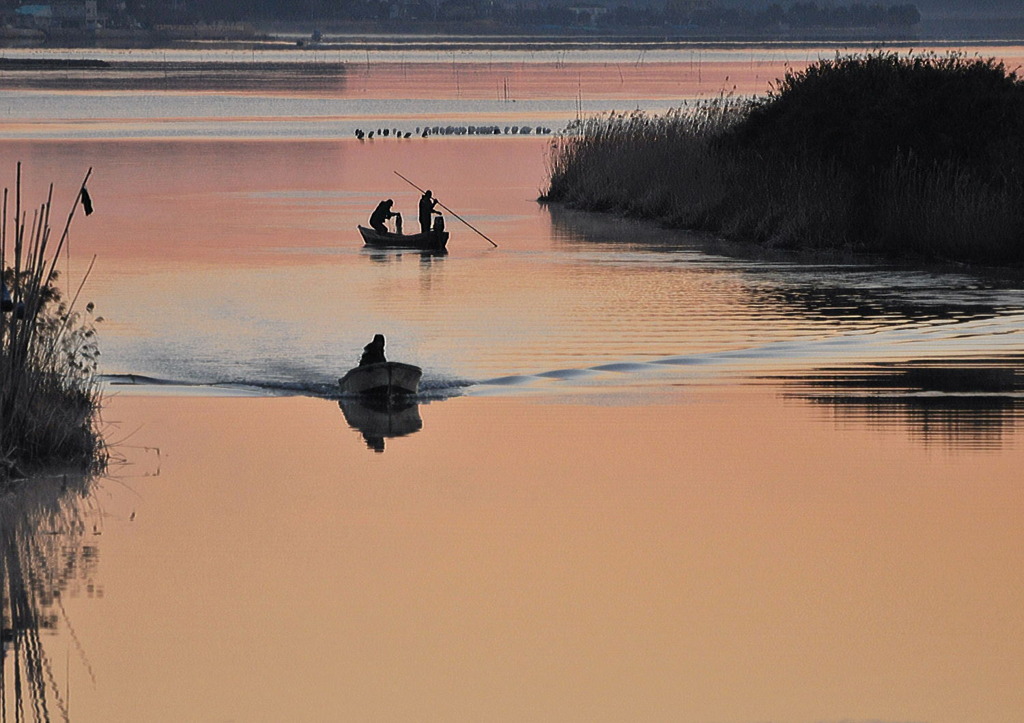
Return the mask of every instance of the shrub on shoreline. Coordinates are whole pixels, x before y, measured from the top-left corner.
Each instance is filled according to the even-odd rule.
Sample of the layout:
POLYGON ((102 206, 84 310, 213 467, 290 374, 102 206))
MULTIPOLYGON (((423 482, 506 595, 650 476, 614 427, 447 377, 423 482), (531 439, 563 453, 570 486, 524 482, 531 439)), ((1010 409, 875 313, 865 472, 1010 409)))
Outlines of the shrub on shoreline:
MULTIPOLYGON (((52 239, 49 223, 52 193, 45 203, 30 213, 21 207, 21 169, 19 163, 11 232, 5 225, 0 233, 3 285, 7 302, 0 316, 0 483, 18 474, 48 467, 72 467, 85 471, 102 467, 106 453, 95 423, 100 401, 95 375, 98 354, 92 305, 87 305, 82 313, 75 310, 75 298, 66 302, 56 284, 58 273, 55 266, 68 232, 81 192, 59 240, 52 239)), ((9 193, 4 189, 3 218, 8 219, 9 193)))
POLYGON ((892 254, 1003 264, 1024 263, 1024 83, 995 60, 967 59, 959 54, 903 56, 888 52, 823 60, 800 72, 788 72, 765 98, 746 101, 724 98, 674 110, 664 116, 620 115, 584 120, 552 142, 549 167, 549 187, 543 198, 579 207, 655 219, 673 226, 701 229, 736 239, 789 248, 844 248, 892 254))

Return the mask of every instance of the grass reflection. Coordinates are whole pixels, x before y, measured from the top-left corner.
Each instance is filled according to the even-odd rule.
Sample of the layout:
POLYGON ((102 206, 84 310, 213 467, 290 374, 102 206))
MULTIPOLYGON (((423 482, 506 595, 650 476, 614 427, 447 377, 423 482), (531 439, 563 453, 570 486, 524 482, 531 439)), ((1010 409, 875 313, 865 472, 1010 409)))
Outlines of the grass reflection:
POLYGON ((898 364, 879 363, 856 367, 820 369, 810 373, 785 377, 786 396, 830 406, 840 422, 881 429, 906 429, 911 438, 927 445, 937 443, 950 448, 977 449, 998 449, 1015 432, 1024 416, 1024 376, 1019 371, 1021 358, 1008 357, 992 359, 912 361, 898 364))
POLYGON ((62 618, 85 666, 90 667, 68 621, 62 600, 64 595, 85 586, 90 593, 95 590, 93 580, 98 560, 98 549, 86 541, 95 528, 88 528, 87 516, 94 478, 80 475, 62 475, 11 482, 0 493, 0 610, 2 646, 0 650, 0 720, 30 721, 69 720, 68 699, 56 677, 54 660, 47 654, 41 635, 56 630, 62 618))

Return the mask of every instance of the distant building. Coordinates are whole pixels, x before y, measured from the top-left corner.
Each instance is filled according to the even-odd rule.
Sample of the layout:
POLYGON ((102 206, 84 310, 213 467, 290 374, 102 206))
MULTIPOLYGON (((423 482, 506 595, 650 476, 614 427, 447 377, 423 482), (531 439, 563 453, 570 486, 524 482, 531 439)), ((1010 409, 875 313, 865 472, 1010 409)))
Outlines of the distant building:
POLYGON ((31 27, 45 30, 54 29, 87 30, 96 30, 98 22, 97 0, 57 0, 48 4, 20 5, 15 11, 16 18, 23 27, 31 27))
POLYGON ((665 7, 666 11, 677 16, 686 16, 695 12, 711 9, 713 5, 712 0, 666 0, 665 7))
POLYGON ((15 9, 15 16, 20 27, 45 28, 50 27, 52 20, 52 7, 49 5, 22 5, 15 9))
POLYGON ((572 13, 577 25, 586 26, 595 26, 600 18, 610 12, 607 7, 593 5, 589 6, 573 6, 567 9, 572 13))

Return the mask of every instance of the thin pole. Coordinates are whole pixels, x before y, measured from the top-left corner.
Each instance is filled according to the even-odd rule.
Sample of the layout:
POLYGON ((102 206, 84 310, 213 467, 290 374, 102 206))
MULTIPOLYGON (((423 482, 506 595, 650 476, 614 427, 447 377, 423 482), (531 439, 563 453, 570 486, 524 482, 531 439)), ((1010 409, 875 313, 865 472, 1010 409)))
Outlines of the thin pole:
MULTIPOLYGON (((437 201, 437 205, 439 205, 490 243, 496 248, 499 246, 496 243, 451 209, 439 201, 437 201)), ((392 172, 401 178, 422 193, 425 193, 421 188, 404 176, 396 171, 392 172)))

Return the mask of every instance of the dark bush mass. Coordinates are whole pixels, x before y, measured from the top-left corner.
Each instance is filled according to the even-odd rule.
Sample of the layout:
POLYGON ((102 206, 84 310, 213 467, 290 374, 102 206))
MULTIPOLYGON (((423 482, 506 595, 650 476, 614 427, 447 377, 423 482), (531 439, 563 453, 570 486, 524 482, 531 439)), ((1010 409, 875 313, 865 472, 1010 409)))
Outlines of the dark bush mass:
POLYGON ((893 52, 823 60, 803 71, 787 73, 766 98, 752 105, 746 118, 734 128, 731 138, 738 147, 763 152, 779 152, 791 155, 809 153, 819 159, 836 161, 852 172, 863 173, 885 167, 898 157, 912 157, 922 162, 955 162, 980 172, 1005 169, 1007 162, 1020 168, 1024 136, 1024 84, 1002 64, 990 59, 965 59, 962 55, 904 57, 893 52))

